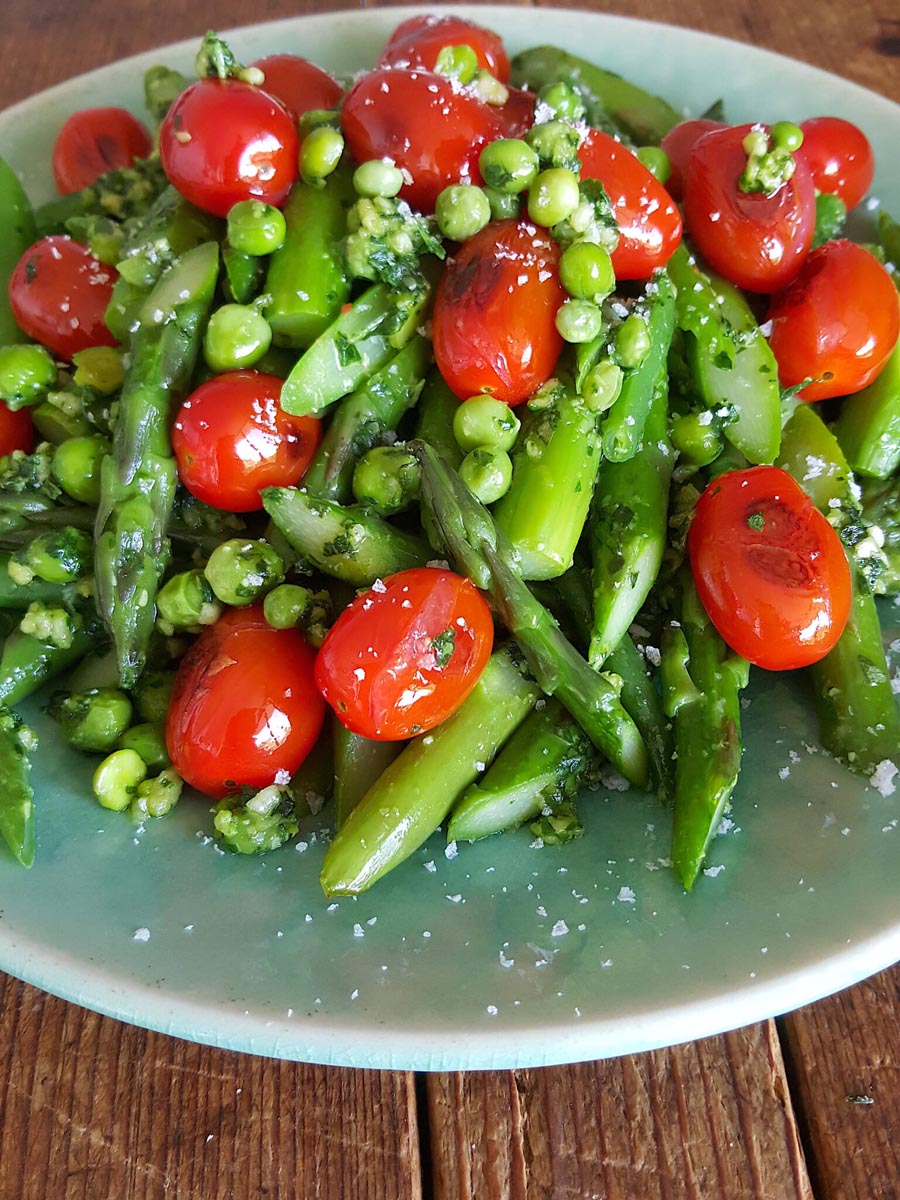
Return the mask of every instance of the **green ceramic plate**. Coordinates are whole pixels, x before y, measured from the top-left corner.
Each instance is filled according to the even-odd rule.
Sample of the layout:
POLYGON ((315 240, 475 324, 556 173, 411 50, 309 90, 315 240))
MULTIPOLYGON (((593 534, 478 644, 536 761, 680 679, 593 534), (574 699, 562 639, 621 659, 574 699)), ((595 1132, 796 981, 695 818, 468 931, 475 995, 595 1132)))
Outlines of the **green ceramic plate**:
MULTIPOLYGON (((884 797, 818 752, 815 721, 802 683, 758 674, 745 715, 747 749, 730 831, 716 840, 694 896, 683 895, 667 867, 669 817, 647 798, 600 792, 582 803, 588 836, 562 851, 532 849, 527 832, 487 841, 448 858, 440 835, 366 897, 326 904, 316 883, 328 821, 312 820, 298 846, 256 861, 224 856, 210 840, 207 806, 193 799, 138 836, 125 817, 101 811, 89 796, 90 763, 58 746, 44 718, 34 717, 42 737, 34 775, 39 807, 37 865, 27 873, 0 856, 0 967, 76 1003, 184 1038, 262 1054, 337 1064, 383 1068, 458 1069, 538 1065, 638 1051, 718 1032, 806 1003, 858 980, 900 958, 900 792, 884 797)), ((721 95, 732 120, 798 118, 828 111, 860 123, 874 143, 880 168, 874 192, 900 212, 900 109, 884 99, 792 60, 686 30, 570 11, 480 7, 460 10, 504 33, 512 50, 551 40, 611 65, 696 114, 721 95)), ((186 43, 77 78, 0 115, 0 151, 12 159, 38 201, 50 195, 49 153, 55 131, 68 112, 88 104, 123 103, 141 112, 141 71, 158 60, 189 70, 195 43, 186 43)), ((272 50, 295 50, 343 73, 368 65, 394 25, 413 10, 390 9, 284 21, 238 32, 232 42, 245 60, 272 50)), ((898 639, 897 608, 889 609, 890 639, 898 639)))

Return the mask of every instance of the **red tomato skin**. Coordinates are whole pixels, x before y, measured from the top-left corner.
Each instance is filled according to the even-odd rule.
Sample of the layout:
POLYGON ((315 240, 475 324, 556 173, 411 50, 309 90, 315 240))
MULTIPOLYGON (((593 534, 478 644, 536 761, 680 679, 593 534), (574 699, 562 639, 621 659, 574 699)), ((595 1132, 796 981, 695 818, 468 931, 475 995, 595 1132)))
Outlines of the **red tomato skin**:
POLYGON ((173 424, 172 441, 180 480, 194 496, 213 507, 235 512, 259 511, 262 507, 260 489, 270 486, 295 486, 302 478, 321 440, 321 423, 312 417, 297 417, 284 413, 279 404, 283 381, 278 377, 251 370, 241 370, 220 374, 201 385, 184 401, 173 424))
POLYGON ((440 51, 446 46, 467 45, 475 51, 480 67, 489 72, 503 83, 509 79, 510 63, 501 38, 494 32, 459 17, 429 15, 412 17, 398 25, 391 36, 378 62, 378 67, 398 67, 433 71, 440 51))
POLYGON ((815 223, 815 198, 813 182, 806 164, 797 157, 794 176, 772 196, 742 193, 737 183, 748 161, 742 143, 746 134, 760 126, 745 125, 710 131, 695 142, 684 178, 684 210, 686 230, 707 262, 713 269, 736 285, 752 292, 771 293, 783 289, 796 277, 811 247, 815 223))
POLYGON ((583 178, 600 180, 607 192, 620 230, 620 242, 611 256, 616 278, 622 280, 647 279, 655 269, 665 266, 681 241, 682 223, 678 209, 670 195, 638 158, 621 143, 601 131, 590 130, 579 151, 583 178))
POLYGON ((281 103, 295 121, 307 111, 321 109, 330 109, 336 107, 344 93, 341 84, 324 70, 303 57, 291 54, 273 54, 257 60, 251 65, 263 71, 265 79, 260 88, 281 103))
POLYGON ((193 84, 177 97, 164 118, 160 131, 160 157, 167 177, 185 199, 204 211, 223 218, 239 200, 258 199, 280 208, 298 174, 299 141, 294 121, 281 103, 263 90, 237 80, 205 78, 193 84))
POLYGON ((507 102, 495 110, 502 127, 500 133, 504 138, 523 139, 534 124, 536 96, 533 92, 509 86, 507 102))
POLYGON ((265 622, 260 604, 249 608, 231 609, 197 638, 178 667, 166 728, 167 749, 176 771, 194 788, 216 800, 242 786, 261 788, 296 772, 319 737, 326 709, 314 682, 315 653, 299 629, 275 630, 265 622))
POLYGON ((706 118, 693 118, 684 121, 672 128, 661 141, 661 149, 668 155, 671 171, 665 186, 674 199, 680 200, 683 195, 683 177, 692 149, 701 136, 712 130, 726 128, 723 123, 706 118))
POLYGON ((459 707, 476 684, 490 656, 493 640, 493 624, 488 604, 470 581, 448 570, 417 568, 394 574, 357 599, 343 611, 325 638, 316 662, 315 678, 322 695, 348 730, 371 739, 388 741, 408 738, 437 726, 459 707), (434 639, 449 630, 455 634, 450 658, 443 667, 437 662, 434 639))
POLYGON ((93 346, 113 346, 118 345, 105 324, 105 314, 118 273, 115 268, 103 264, 91 254, 87 247, 66 236, 54 235, 43 238, 28 249, 14 269, 9 284, 9 299, 16 322, 28 336, 41 343, 62 359, 70 360, 75 353, 93 346))
POLYGON ((0 457, 7 455, 18 449, 28 454, 33 450, 35 441, 35 432, 29 408, 25 407, 12 412, 5 403, 0 402, 0 457))
POLYGON ((724 473, 711 482, 697 503, 687 542, 694 580, 701 599, 716 629, 731 648, 755 665, 771 670, 795 669, 819 661, 833 648, 847 623, 852 599, 851 573, 843 547, 835 530, 790 475, 776 467, 764 466, 724 473), (749 521, 762 516, 762 529, 756 529, 749 521))
POLYGON ((779 376, 782 387, 794 386, 809 376, 816 381, 798 393, 805 402, 852 394, 867 386, 880 373, 900 336, 900 300, 892 279, 883 266, 865 248, 845 240, 837 240, 811 251, 799 274, 786 290, 772 299, 768 315, 773 325, 768 340, 779 365, 779 376))
POLYGON ((351 152, 358 161, 387 158, 413 178, 399 193, 412 207, 424 212, 432 212, 438 194, 448 185, 461 182, 482 183, 477 160, 484 145, 498 136, 502 125, 492 109, 470 93, 456 90, 450 80, 427 72, 393 68, 379 68, 361 77, 348 93, 342 109, 342 129, 351 152))
POLYGON ((555 326, 556 311, 567 296, 558 277, 559 248, 547 231, 524 220, 510 220, 491 223, 462 246, 446 269, 436 293, 432 324, 434 358, 447 385, 462 400, 486 391, 512 406, 524 401, 551 376, 564 343, 555 326))
POLYGON ((136 158, 146 157, 152 149, 152 140, 145 126, 126 110, 119 107, 98 107, 76 111, 66 120, 56 137, 52 157, 52 169, 57 188, 62 195, 76 192, 93 184, 100 175, 113 169, 130 166, 136 158))
POLYGON ((855 207, 866 194, 874 178, 875 162, 872 147, 865 135, 857 126, 842 118, 825 116, 806 120, 799 125, 805 137, 797 154, 804 161, 811 173, 814 185, 820 192, 837 195, 849 210, 855 207))

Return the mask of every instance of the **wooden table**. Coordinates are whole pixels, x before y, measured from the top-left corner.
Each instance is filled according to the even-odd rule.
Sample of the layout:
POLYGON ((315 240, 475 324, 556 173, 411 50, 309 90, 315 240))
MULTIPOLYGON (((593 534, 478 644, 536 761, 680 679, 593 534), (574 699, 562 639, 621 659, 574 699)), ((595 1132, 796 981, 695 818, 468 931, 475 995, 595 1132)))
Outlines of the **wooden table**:
MULTIPOLYGON (((553 1069, 427 1076, 330 1069, 221 1052, 135 1029, 78 1009, 0 974, 0 1200, 247 1200, 258 1197, 337 1200, 466 1200, 635 1200, 696 1198, 730 1200, 896 1200, 900 1195, 900 966, 819 1004, 734 1033, 655 1053, 553 1069)), ((266 0, 250 9, 236 0, 185 12, 179 0, 5 0, 0 48, 0 108, 77 72, 203 29, 350 5, 266 0)), ((770 0, 632 0, 627 9, 633 15, 699 28, 802 57, 900 101, 900 20, 896 0, 815 0, 789 5, 770 0)))

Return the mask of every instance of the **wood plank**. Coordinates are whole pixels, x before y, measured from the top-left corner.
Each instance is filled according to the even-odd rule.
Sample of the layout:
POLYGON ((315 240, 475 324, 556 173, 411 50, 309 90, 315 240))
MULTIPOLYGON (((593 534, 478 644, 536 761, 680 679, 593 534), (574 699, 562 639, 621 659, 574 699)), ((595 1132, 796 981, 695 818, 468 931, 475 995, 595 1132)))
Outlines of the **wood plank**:
POLYGON ((264 1059, 200 1046, 140 1030, 74 1007, 0 974, 0 1196, 5 1200, 95 1200, 114 1197, 118 1200, 223 1200, 265 1196, 309 1200, 421 1200, 421 1176, 413 1078, 410 1074, 329 1068, 264 1059))
POLYGON ((900 967, 895 967, 853 988, 782 1018, 779 1023, 799 1122, 811 1159, 810 1168, 817 1200, 895 1200, 900 1189, 900 967))
POLYGON ((737 1032, 664 1051, 566 1067, 530 1071, 436 1075, 427 1080, 430 1150, 435 1200, 550 1200, 557 1197, 615 1200, 813 1200, 791 1104, 775 1025, 767 1022, 737 1032))

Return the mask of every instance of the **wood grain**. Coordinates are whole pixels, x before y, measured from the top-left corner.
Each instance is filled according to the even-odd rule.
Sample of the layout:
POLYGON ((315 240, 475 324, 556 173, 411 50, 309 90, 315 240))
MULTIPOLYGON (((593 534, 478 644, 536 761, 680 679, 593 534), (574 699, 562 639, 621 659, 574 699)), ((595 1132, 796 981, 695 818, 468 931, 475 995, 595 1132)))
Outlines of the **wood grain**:
POLYGON ((533 1071, 435 1075, 427 1081, 430 1148, 435 1200, 643 1200, 813 1200, 790 1100, 775 1026, 770 1022, 670 1050, 607 1061, 533 1071))
POLYGON ((0 975, 0 1199, 7 1200, 249 1200, 256 1197, 319 1200, 421 1200, 414 1080, 410 1074, 330 1069, 225 1052, 150 1033, 89 1013, 0 975))

